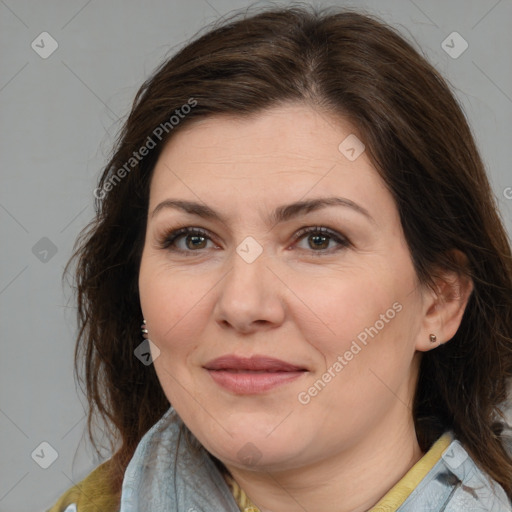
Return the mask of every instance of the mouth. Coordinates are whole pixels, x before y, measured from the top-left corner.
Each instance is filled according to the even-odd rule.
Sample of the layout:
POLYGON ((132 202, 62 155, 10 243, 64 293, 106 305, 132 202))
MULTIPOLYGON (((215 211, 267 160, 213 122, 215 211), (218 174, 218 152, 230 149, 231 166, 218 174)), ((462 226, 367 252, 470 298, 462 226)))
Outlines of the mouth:
POLYGON ((204 365, 214 382, 220 386, 236 394, 256 394, 264 392, 297 379, 307 373, 307 368, 266 356, 254 356, 250 358, 242 358, 232 355, 228 355, 216 359, 204 365))

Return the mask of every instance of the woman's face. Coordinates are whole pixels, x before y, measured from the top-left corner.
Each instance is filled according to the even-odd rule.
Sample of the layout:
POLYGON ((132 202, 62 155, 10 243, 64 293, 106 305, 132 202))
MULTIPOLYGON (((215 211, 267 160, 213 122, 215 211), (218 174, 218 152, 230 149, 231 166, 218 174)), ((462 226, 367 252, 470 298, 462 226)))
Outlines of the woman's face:
POLYGON ((331 119, 309 107, 296 104, 268 110, 250 118, 212 117, 190 125, 168 143, 158 160, 151 183, 148 221, 139 279, 141 303, 150 338, 160 351, 153 364, 166 396, 190 430, 208 450, 228 466, 247 467, 256 464, 279 470, 320 462, 370 440, 375 451, 382 436, 412 429, 411 403, 418 369, 417 344, 426 334, 421 322, 425 312, 425 290, 419 286, 394 201, 366 154, 348 122, 331 119), (173 239, 173 231, 183 228, 192 230, 173 239))

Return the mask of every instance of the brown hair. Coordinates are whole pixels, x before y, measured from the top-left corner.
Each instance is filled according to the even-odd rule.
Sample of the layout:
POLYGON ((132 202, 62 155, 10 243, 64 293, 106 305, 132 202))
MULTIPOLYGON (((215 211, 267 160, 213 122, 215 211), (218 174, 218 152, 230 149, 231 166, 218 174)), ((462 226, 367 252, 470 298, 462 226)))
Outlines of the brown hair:
POLYGON ((396 201, 408 246, 420 281, 432 286, 437 269, 451 269, 471 277, 475 285, 459 329, 450 342, 423 354, 413 412, 419 443, 424 452, 446 430, 451 428, 480 467, 501 484, 512 498, 512 458, 506 451, 500 407, 505 403, 512 370, 512 260, 510 246, 473 137, 462 111, 442 76, 393 29, 371 16, 351 11, 333 11, 293 6, 262 11, 251 16, 235 15, 192 41, 162 65, 140 88, 111 158, 100 179, 96 218, 81 234, 71 261, 76 263, 79 332, 75 356, 76 372, 83 371, 90 408, 87 429, 96 448, 91 426, 96 415, 105 420, 115 453, 112 459, 112 483, 119 492, 125 467, 142 436, 162 415, 169 406, 152 365, 144 366, 134 355, 134 349, 141 343, 140 324, 142 319, 138 291, 138 272, 144 240, 151 174, 162 147, 172 135, 195 119, 226 113, 245 117, 284 102, 305 102, 331 114, 349 119, 357 127, 370 157, 396 201), (156 145, 144 157, 133 160, 135 154, 150 138, 156 145), (179 123, 169 122, 173 113, 195 100, 195 107, 181 111, 179 123), (465 264, 454 258, 453 248, 467 255, 465 264))

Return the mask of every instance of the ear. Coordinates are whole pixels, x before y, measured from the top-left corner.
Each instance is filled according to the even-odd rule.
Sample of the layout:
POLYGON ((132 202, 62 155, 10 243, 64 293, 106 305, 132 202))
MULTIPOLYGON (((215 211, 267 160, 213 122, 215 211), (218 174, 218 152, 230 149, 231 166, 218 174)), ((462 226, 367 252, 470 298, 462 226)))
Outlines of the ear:
MULTIPOLYGON (((456 333, 460 325, 466 307, 474 287, 472 279, 465 275, 452 271, 445 270, 438 273, 435 278, 435 290, 425 286, 424 297, 423 317, 419 338, 416 343, 416 350, 421 351, 429 351, 449 341, 456 333), (431 334, 435 335, 436 341, 432 342, 430 338, 431 334)), ((453 258, 462 266, 467 266, 467 258, 463 253, 454 249, 451 253, 453 258)))

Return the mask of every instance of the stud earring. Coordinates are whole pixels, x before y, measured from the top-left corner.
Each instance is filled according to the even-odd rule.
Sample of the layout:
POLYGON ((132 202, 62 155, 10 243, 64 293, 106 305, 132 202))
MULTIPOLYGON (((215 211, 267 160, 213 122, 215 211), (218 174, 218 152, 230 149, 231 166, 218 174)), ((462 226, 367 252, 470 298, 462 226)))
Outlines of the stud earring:
POLYGON ((437 340, 437 338, 435 334, 430 334, 429 338, 431 343, 435 343, 437 340))
POLYGON ((141 326, 141 330, 142 336, 144 339, 148 339, 148 330, 146 324, 146 320, 144 319, 142 324, 141 326))

